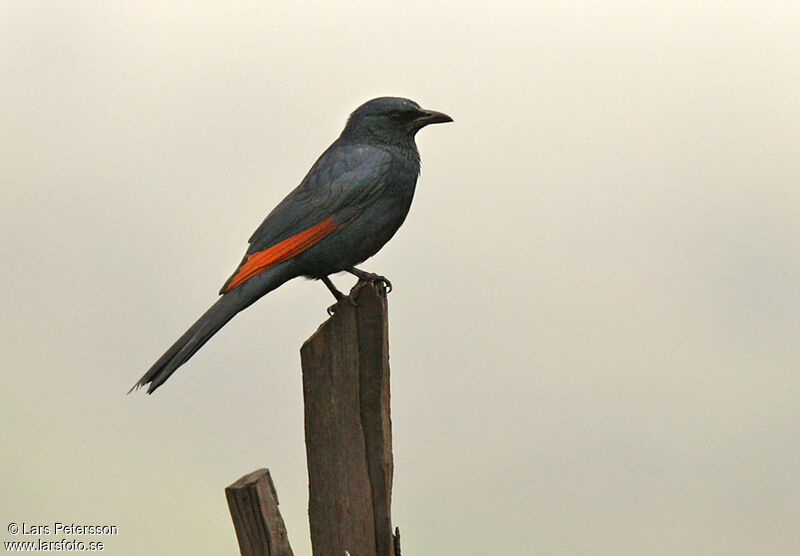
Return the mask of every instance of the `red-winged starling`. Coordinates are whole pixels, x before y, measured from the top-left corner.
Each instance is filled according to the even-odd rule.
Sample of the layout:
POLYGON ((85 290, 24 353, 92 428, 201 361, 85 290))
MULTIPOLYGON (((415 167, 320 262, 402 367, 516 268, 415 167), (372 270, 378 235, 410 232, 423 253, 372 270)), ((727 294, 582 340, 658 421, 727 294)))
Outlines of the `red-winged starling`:
POLYGON ((404 98, 382 97, 366 102, 351 114, 341 135, 319 158, 299 185, 268 215, 249 240, 249 247, 239 266, 220 291, 221 297, 160 357, 131 390, 146 386, 151 394, 199 350, 210 338, 238 313, 288 280, 302 276, 323 281, 340 303, 348 299, 330 282, 329 275, 345 271, 365 280, 382 281, 391 289, 391 285, 384 277, 357 269, 356 265, 374 255, 396 232, 407 216, 420 170, 420 157, 415 142, 415 134, 426 125, 453 121, 446 114, 421 108, 416 102, 404 98))

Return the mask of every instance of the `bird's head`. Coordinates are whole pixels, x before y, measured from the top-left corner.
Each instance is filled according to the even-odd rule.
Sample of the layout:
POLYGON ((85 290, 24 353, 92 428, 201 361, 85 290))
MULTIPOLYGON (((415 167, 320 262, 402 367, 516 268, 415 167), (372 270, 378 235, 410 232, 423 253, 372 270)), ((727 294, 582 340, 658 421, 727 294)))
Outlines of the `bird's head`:
POLYGON ((366 102, 354 111, 349 118, 342 135, 349 137, 361 139, 368 138, 388 143, 402 143, 406 141, 412 141, 416 133, 422 128, 430 124, 452 122, 452 118, 444 113, 423 109, 415 102, 408 99, 396 97, 381 97, 366 102))

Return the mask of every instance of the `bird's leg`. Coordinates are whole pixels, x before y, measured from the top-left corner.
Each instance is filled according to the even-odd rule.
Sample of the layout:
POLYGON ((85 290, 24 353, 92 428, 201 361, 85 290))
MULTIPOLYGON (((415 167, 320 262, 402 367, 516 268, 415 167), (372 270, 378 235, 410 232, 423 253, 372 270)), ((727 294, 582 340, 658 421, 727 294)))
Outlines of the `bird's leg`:
POLYGON ((334 296, 337 301, 336 303, 327 308, 327 313, 332 316, 335 312, 337 307, 342 301, 346 300, 354 306, 356 306, 356 303, 351 297, 344 294, 336 288, 328 276, 324 276, 321 280, 334 296))
POLYGON ((352 267, 345 270, 361 280, 380 283, 386 290, 387 295, 392 291, 393 287, 390 281, 384 276, 368 272, 352 267))

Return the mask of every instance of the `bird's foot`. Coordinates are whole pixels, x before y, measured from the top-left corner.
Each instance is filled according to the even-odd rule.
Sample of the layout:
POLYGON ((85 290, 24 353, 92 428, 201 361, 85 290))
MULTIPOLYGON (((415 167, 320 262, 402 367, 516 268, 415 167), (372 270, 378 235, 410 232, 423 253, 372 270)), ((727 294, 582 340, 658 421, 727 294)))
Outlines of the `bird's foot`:
POLYGON ((327 312, 329 316, 333 316, 339 306, 345 301, 349 302, 353 306, 357 306, 355 300, 350 296, 345 294, 338 290, 327 276, 320 278, 336 299, 336 303, 327 308, 327 312))
POLYGON ((393 289, 392 283, 384 276, 369 272, 367 272, 353 267, 346 270, 361 280, 367 281, 381 285, 385 290, 388 295, 393 289))
POLYGON ((347 295, 341 294, 341 298, 337 296, 337 302, 327 308, 327 312, 329 316, 333 316, 343 302, 349 303, 352 306, 357 307, 357 303, 351 296, 347 295))

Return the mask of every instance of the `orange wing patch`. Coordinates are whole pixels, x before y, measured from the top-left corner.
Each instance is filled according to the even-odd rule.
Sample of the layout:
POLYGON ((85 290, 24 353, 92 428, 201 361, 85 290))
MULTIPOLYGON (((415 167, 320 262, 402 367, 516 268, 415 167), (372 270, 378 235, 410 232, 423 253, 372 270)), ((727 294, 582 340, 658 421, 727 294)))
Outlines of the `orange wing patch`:
POLYGON ((244 260, 235 273, 225 284, 220 293, 225 293, 235 288, 259 273, 264 271, 301 253, 321 240, 336 229, 332 216, 325 220, 274 245, 265 250, 246 255, 244 260))

